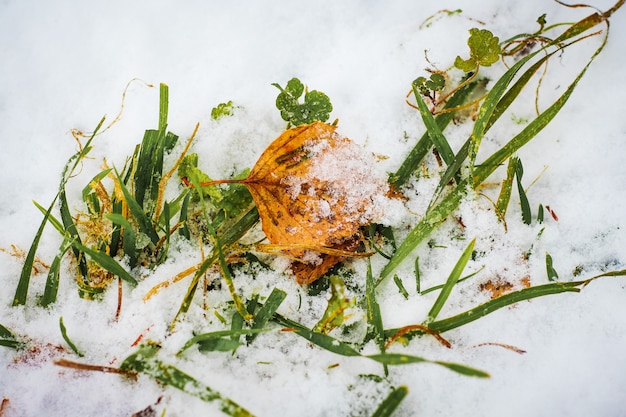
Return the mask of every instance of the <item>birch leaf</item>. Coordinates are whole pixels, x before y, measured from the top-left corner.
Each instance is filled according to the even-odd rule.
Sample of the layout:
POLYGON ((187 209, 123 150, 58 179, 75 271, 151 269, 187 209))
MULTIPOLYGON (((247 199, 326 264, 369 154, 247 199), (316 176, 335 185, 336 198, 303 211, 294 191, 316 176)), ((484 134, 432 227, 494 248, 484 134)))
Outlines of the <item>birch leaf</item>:
POLYGON ((379 214, 376 202, 385 197, 388 187, 385 181, 373 175, 373 158, 365 154, 359 146, 335 132, 335 127, 320 121, 286 130, 264 151, 246 179, 240 181, 249 188, 257 207, 264 232, 271 243, 278 246, 283 253, 297 259, 292 268, 299 283, 308 284, 318 279, 334 265, 356 249, 359 242, 359 228, 370 223, 379 214), (290 244, 298 247, 290 249, 290 244))

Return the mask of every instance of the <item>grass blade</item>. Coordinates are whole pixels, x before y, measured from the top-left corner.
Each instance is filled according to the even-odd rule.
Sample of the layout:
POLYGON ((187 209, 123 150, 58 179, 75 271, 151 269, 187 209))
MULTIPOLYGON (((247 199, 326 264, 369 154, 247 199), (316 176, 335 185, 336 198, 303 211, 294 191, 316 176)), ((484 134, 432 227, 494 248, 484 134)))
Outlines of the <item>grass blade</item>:
POLYGON ((516 179, 521 208, 523 224, 524 223, 528 225, 531 224, 531 211, 529 202, 521 182, 523 175, 523 167, 521 161, 518 161, 516 168, 516 179))
POLYGON ((91 258, 95 262, 103 268, 108 271, 134 286, 137 286, 137 281, 114 259, 108 254, 106 252, 92 249, 76 242, 72 243, 91 258))
POLYGON ((429 134, 430 139, 447 165, 451 163, 454 158, 454 154, 447 140, 440 129, 428 107, 424 101, 414 82, 412 86, 413 91, 418 107, 420 115, 429 134))
POLYGON ((549 281, 554 281, 558 280, 558 274, 554 268, 553 265, 553 261, 551 256, 547 251, 546 253, 546 264, 547 276, 549 281))
POLYGON ((60 267, 62 258, 69 249, 73 247, 72 245, 73 241, 65 238, 59 249, 58 253, 55 257, 49 269, 45 287, 43 296, 40 303, 42 307, 46 307, 55 302, 57 297, 60 273, 60 267))
POLYGON ((519 159, 515 157, 510 157, 507 167, 507 176, 503 181, 496 205, 496 210, 499 217, 501 221, 505 221, 506 212, 509 204, 512 191, 512 185, 516 170, 517 164, 519 159))
POLYGON ((452 290, 461 276, 462 272, 470 258, 472 254, 475 242, 474 238, 463 252, 449 276, 439 295, 428 314, 427 322, 431 322, 435 320, 449 296, 452 290))
POLYGON ((553 283, 527 288, 503 295, 471 309, 467 311, 446 319, 430 322, 429 327, 433 330, 440 333, 465 325, 497 310, 518 302, 549 295, 567 292, 580 292, 580 287, 586 285, 589 281, 575 281, 577 282, 557 283, 553 283))
POLYGON ((408 389, 404 386, 400 386, 392 391, 386 398, 377 408, 372 417, 390 417, 408 393, 408 389))
POLYGON ((135 353, 126 358, 119 368, 123 371, 130 372, 142 373, 152 378, 160 384, 176 388, 188 394, 196 397, 206 402, 217 402, 222 412, 233 417, 254 417, 250 412, 230 399, 223 396, 218 392, 186 373, 171 365, 166 364, 155 357, 158 350, 156 347, 150 345, 143 346, 135 353))
POLYGON ((141 231, 146 234, 155 245, 159 242, 159 237, 152 223, 152 221, 148 214, 143 210, 140 204, 132 195, 120 177, 119 173, 116 173, 117 179, 119 186, 122 191, 125 200, 131 213, 136 220, 141 231))
MULTIPOLYGON (((412 174, 418 167, 421 162, 432 146, 433 143, 427 130, 407 156, 399 168, 391 177, 390 182, 399 188, 406 183, 412 174)), ((447 102, 444 109, 448 109, 460 106, 467 98, 477 86, 477 82, 472 82, 459 89, 447 102)), ((436 115, 435 120, 441 132, 445 129, 454 116, 454 112, 448 112, 436 115)))
POLYGON ((11 348, 17 349, 23 346, 23 342, 22 344, 9 329, 0 324, 0 346, 3 346, 11 348))
MULTIPOLYGON (((368 257, 367 261, 366 288, 367 322, 369 329, 366 339, 373 337, 381 353, 385 353, 385 347, 384 326, 379 304, 376 297, 376 287, 372 272, 370 259, 368 257)), ((386 365, 384 365, 384 369, 385 375, 388 375, 388 370, 386 365)))
MULTIPOLYGON (((256 328, 254 329, 250 329, 226 330, 210 332, 197 335, 188 340, 182 348, 178 351, 177 356, 179 356, 186 350, 197 344, 203 345, 202 343, 223 340, 227 340, 236 344, 222 351, 228 351, 234 349, 232 348, 241 345, 237 340, 241 335, 255 335, 259 333, 270 331, 272 329, 260 328, 256 328)), ((200 350, 211 351, 215 350, 220 351, 222 349, 202 349, 200 350)))
POLYGON ((61 316, 59 320, 59 324, 61 333, 63 338, 68 345, 78 356, 83 357, 84 355, 71 340, 67 334, 67 330, 65 325, 64 324, 62 316, 61 316))
MULTIPOLYGON (((254 321, 251 327, 253 329, 261 329, 265 327, 274 314, 286 297, 286 292, 278 289, 274 288, 264 303, 255 316, 254 321)), ((256 337, 256 333, 249 336, 247 342, 252 343, 256 337)))

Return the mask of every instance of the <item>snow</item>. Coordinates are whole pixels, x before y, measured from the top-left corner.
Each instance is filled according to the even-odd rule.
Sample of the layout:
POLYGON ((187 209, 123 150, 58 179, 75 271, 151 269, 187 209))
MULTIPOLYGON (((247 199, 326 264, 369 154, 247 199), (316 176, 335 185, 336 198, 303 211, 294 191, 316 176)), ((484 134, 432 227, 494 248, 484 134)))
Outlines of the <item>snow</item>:
MULTIPOLYGON (((284 83, 294 76, 332 98, 333 118, 339 118, 339 131, 374 154, 389 157, 378 162, 380 171, 394 171, 424 130, 418 114, 403 102, 411 81, 430 67, 448 69, 456 55, 466 54, 467 31, 481 22, 501 39, 536 29, 536 18, 545 12, 549 22, 574 21, 591 12, 542 1, 423 2, 401 1, 290 2, 138 1, 79 2, 74 0, 46 2, 4 0, 0 5, 0 127, 2 179, 0 183, 0 247, 28 249, 42 218, 32 199, 46 206, 56 194, 63 164, 77 149, 70 129, 90 132, 105 113, 111 122, 119 112, 122 90, 133 77, 155 85, 163 81, 170 86, 169 129, 186 139, 201 124, 193 151, 200 155, 200 168, 214 178, 227 177, 251 165, 285 126, 273 104, 278 91, 270 83, 284 83), (236 105, 233 116, 212 122, 210 108, 230 100, 236 105), (432 19, 428 28, 419 25, 442 8, 464 12, 432 19)), ((161 357, 259 416, 282 415, 332 416, 370 415, 393 386, 406 385, 410 392, 393 416, 625 416, 626 360, 626 283, 621 276, 597 279, 580 293, 560 294, 517 304, 442 335, 454 346, 448 350, 431 338, 415 339, 407 346, 392 349, 435 360, 457 362, 490 372, 490 379, 469 378, 428 363, 393 367, 386 382, 362 375, 383 375, 381 365, 367 359, 343 357, 318 349, 292 333, 274 332, 260 334, 252 345, 240 347, 235 354, 189 350, 180 358, 173 356, 193 334, 222 328, 214 312, 229 316, 227 286, 199 297, 171 335, 169 328, 190 281, 172 284, 144 303, 147 290, 201 261, 197 248, 179 240, 168 261, 153 271, 139 271, 143 279, 135 289, 125 288, 121 316, 116 322, 117 290, 112 285, 100 303, 79 299, 68 260, 64 261, 58 302, 47 311, 34 305, 45 284, 45 274, 33 276, 27 306, 10 307, 21 269, 21 260, 0 251, 0 323, 37 346, 37 351, 19 352, 0 346, 0 400, 9 399, 2 416, 131 415, 150 406, 167 416, 218 415, 218 407, 141 376, 135 383, 118 375, 67 369, 52 364, 59 357, 96 365, 117 366, 134 351, 137 337, 162 343, 161 357), (86 354, 82 359, 73 354, 60 334, 60 316, 73 342, 86 354), (503 348, 482 343, 504 343, 527 351, 522 355, 503 348)), ((550 252, 561 280, 585 279, 607 270, 624 269, 626 244, 624 151, 626 78, 622 39, 626 39, 626 11, 620 10, 612 17, 610 40, 559 115, 518 155, 524 164, 524 186, 541 177, 527 192, 534 211, 540 203, 553 209, 559 218, 528 226, 521 222, 516 193, 509 209, 506 233, 483 196, 466 200, 458 210, 466 230, 449 220, 418 250, 423 289, 444 282, 469 240, 476 237, 476 251, 485 255, 469 262, 465 271, 482 271, 455 289, 440 316, 447 317, 489 299, 477 284, 499 277, 517 283, 526 276, 534 286, 547 282, 544 253, 550 252), (521 256, 532 247, 534 255, 524 262, 521 256)), ((146 130, 157 125, 158 90, 136 80, 129 87, 121 120, 94 141, 93 158, 68 185, 69 203, 77 206, 82 188, 104 160, 120 168, 146 130)), ((270 270, 236 274, 235 285, 243 295, 268 295, 274 286, 288 293, 278 312, 311 328, 325 311, 327 295, 309 296, 286 272, 287 260, 275 259, 270 270)), ((405 300, 391 280, 381 285, 378 295, 386 328, 423 322, 437 294, 415 294, 412 256, 396 272, 411 295, 405 300)), ((560 95, 598 45, 595 38, 551 61, 538 104, 543 109, 560 95)), ((398 238, 423 214, 437 179, 433 170, 430 178, 409 184, 404 213, 393 213, 388 221, 398 226, 398 238)), ((512 120, 494 126, 482 143, 481 156, 493 152, 521 128, 512 120)), ((38 256, 50 264, 61 241, 50 226, 43 235, 38 256)), ((531 89, 511 112, 518 120, 533 117, 534 98, 531 89)), ((468 137, 468 123, 445 131, 455 149, 468 137)), ((364 286, 365 264, 357 260, 347 291, 364 286)), ((379 272, 385 260, 373 257, 373 268, 379 272)), ((607 0, 593 4, 604 11, 613 5, 607 0)))

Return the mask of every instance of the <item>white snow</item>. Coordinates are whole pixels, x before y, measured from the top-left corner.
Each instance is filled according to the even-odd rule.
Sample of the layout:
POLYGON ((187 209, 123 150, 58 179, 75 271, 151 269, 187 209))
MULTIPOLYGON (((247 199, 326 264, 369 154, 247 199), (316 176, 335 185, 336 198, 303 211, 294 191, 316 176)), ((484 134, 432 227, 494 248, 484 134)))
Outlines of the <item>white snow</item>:
MULTIPOLYGON (((42 217, 32 200, 47 206, 57 192, 62 167, 77 148, 70 129, 90 132, 106 113, 108 123, 118 115, 123 88, 134 77, 156 86, 162 81, 170 86, 169 129, 187 139, 199 121, 201 127, 192 150, 200 155, 200 167, 213 178, 224 178, 252 166, 263 150, 286 127, 273 103, 278 92, 270 83, 284 83, 293 77, 330 96, 341 134, 362 145, 367 152, 388 157, 377 164, 380 170, 394 172, 424 130, 419 114, 403 102, 412 81, 429 67, 447 70, 456 56, 467 54, 467 31, 481 23, 501 39, 536 30, 536 19, 545 12, 549 23, 577 20, 592 12, 545 1, 420 2, 326 1, 311 2, 121 1, 104 2, 5 0, 0 3, 0 167, 0 248, 29 248, 42 217), (236 105, 233 116, 212 122, 210 108, 230 100, 236 105), (427 28, 419 25, 442 8, 464 12, 434 19, 427 28)), ((607 277, 593 282, 579 294, 567 293, 522 302, 442 335, 454 346, 448 350, 432 338, 415 339, 406 347, 395 345, 390 349, 431 359, 462 363, 491 373, 491 379, 468 378, 429 363, 391 367, 387 381, 377 382, 366 374, 383 375, 382 366, 369 359, 339 356, 315 347, 291 332, 260 333, 254 343, 231 353, 189 350, 179 359, 174 355, 193 334, 224 328, 215 313, 231 315, 227 285, 198 297, 173 333, 168 328, 187 289, 189 278, 168 287, 144 303, 143 296, 154 286, 201 261, 198 248, 180 240, 166 262, 153 271, 140 271, 141 283, 134 289, 125 286, 121 316, 116 322, 117 290, 113 284, 100 303, 79 299, 69 259, 64 261, 57 303, 47 311, 35 305, 45 286, 46 273, 33 276, 27 306, 11 307, 23 261, 0 251, 0 322, 38 349, 22 352, 0 346, 0 401, 6 399, 1 416, 129 416, 150 406, 167 416, 219 415, 218 407, 142 376, 136 383, 114 374, 78 371, 53 365, 56 358, 114 367, 136 350, 137 338, 162 343, 161 357, 259 416, 289 415, 324 416, 370 415, 393 386, 407 385, 409 393, 393 416, 626 416, 626 277, 607 277), (72 353, 58 330, 61 316, 72 341, 86 354, 82 359, 72 353), (522 355, 490 344, 504 343, 527 351, 522 355)), ((515 283, 527 277, 534 286, 546 282, 545 252, 551 255, 561 280, 581 279, 626 267, 626 171, 624 167, 626 76, 622 39, 626 39, 626 9, 612 16, 610 39, 560 114, 518 154, 524 165, 524 186, 541 177, 527 191, 534 212, 540 203, 555 211, 558 222, 547 213, 544 224, 523 225, 515 190, 504 231, 485 197, 468 198, 457 211, 466 229, 449 220, 396 271, 410 295, 406 301, 391 279, 381 285, 378 295, 386 328, 423 322, 437 294, 416 295, 412 260, 419 255, 423 289, 443 283, 470 239, 475 238, 478 257, 467 264, 466 273, 485 268, 454 290, 440 317, 450 316, 489 299, 478 284, 499 277, 515 283), (523 254, 531 248, 534 255, 524 262, 523 254)), ((147 128, 157 127, 158 91, 137 80, 129 87, 121 120, 95 140, 91 158, 68 186, 70 205, 78 205, 82 187, 100 168, 103 158, 120 169, 147 128)), ((314 326, 326 307, 327 293, 311 297, 286 274, 287 260, 267 258, 274 269, 236 274, 235 285, 242 296, 268 295, 275 286, 288 294, 278 312, 307 326, 314 326)), ((551 60, 538 102, 542 110, 561 94, 600 43, 596 37, 551 60)), ((409 184, 404 213, 396 207, 386 221, 396 226, 398 240, 419 220, 438 181, 434 163, 428 166, 430 178, 409 184)), ((522 127, 512 119, 533 118, 534 98, 532 85, 505 121, 494 126, 483 140, 480 157, 498 148, 522 127)), ((62 241, 50 225, 42 236, 38 257, 50 264, 62 241)), ((467 138, 468 123, 445 130, 454 149, 467 138)), ((365 262, 357 261, 347 291, 364 286, 365 262)), ((614 2, 600 0, 593 5, 606 11, 614 2)), ((375 272, 386 263, 381 257, 372 257, 375 272)), ((484 191, 492 198, 498 197, 496 187, 484 191)))

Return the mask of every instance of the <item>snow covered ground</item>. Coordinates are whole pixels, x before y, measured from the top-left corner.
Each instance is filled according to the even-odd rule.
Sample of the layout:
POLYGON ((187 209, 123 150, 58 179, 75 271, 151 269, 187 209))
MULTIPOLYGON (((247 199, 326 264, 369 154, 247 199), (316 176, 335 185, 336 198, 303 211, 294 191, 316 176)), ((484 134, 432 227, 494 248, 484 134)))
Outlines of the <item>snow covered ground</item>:
MULTIPOLYGON (((467 30, 484 26, 502 39, 536 29, 536 19, 545 12, 549 23, 579 20, 591 11, 566 8, 550 1, 417 2, 413 1, 273 2, 159 1, 47 2, 3 0, 0 4, 0 157, 0 248, 10 249, 12 244, 28 250, 42 216, 31 200, 47 205, 56 193, 62 167, 77 146, 69 130, 91 131, 105 113, 111 121, 119 110, 122 91, 129 80, 139 78, 153 84, 166 83, 170 86, 169 129, 185 139, 201 123, 194 151, 199 152, 202 168, 218 179, 253 165, 262 151, 286 127, 273 103, 278 92, 270 83, 284 83, 294 76, 331 97, 340 132, 377 154, 390 157, 379 163, 382 170, 394 171, 424 130, 417 112, 403 102, 411 82, 428 67, 449 68, 455 56, 467 54, 467 30), (233 117, 211 122, 210 108, 230 99, 238 106, 233 117), (421 29, 419 24, 442 8, 464 10, 421 29)), ((172 363, 259 416, 291 415, 322 416, 370 415, 392 386, 407 385, 409 393, 394 416, 626 416, 626 277, 597 279, 579 294, 562 294, 524 302, 444 334, 454 347, 448 350, 429 338, 416 339, 402 351, 432 359, 463 363, 491 373, 490 379, 467 378, 435 365, 421 364, 391 368, 387 383, 364 378, 359 374, 382 374, 382 366, 366 359, 340 357, 316 348, 291 333, 264 333, 249 347, 241 347, 235 354, 190 352, 172 363), (510 344, 527 352, 518 354, 483 342, 510 344)), ((612 17, 610 40, 557 118, 519 153, 525 167, 524 186, 542 174, 528 192, 532 207, 549 205, 559 217, 538 225, 522 225, 515 196, 508 215, 508 233, 504 232, 484 199, 469 200, 460 207, 467 241, 452 240, 453 226, 445 226, 433 236, 435 245, 418 247, 424 288, 444 281, 469 239, 475 238, 483 257, 468 264, 467 271, 484 270, 453 293, 441 316, 453 315, 488 299, 478 284, 500 275, 514 282, 528 276, 534 285, 547 282, 544 253, 550 252, 561 280, 573 280, 572 271, 582 265, 581 279, 626 266, 626 170, 624 166, 626 75, 622 40, 626 38, 626 10, 620 10, 612 17), (520 256, 532 246, 537 255, 523 263, 520 256)), ((113 321, 118 297, 113 287, 100 303, 79 299, 70 270, 64 270, 57 305, 46 311, 34 305, 45 284, 45 274, 34 276, 26 307, 10 307, 21 268, 21 261, 0 251, 0 323, 40 348, 28 355, 0 346, 0 400, 6 399, 3 416, 129 416, 161 400, 154 408, 168 416, 218 415, 217 407, 142 377, 135 383, 116 375, 63 369, 51 362, 61 357, 93 364, 116 366, 136 348, 130 346, 140 334, 162 343, 166 352, 174 353, 195 332, 220 327, 211 309, 230 297, 223 291, 209 297, 207 312, 199 302, 170 336, 167 329, 187 288, 187 281, 172 286, 146 303, 141 300, 148 289, 197 262, 200 254, 183 246, 167 262, 126 293, 119 322, 113 321), (58 328, 62 316, 70 337, 86 354, 83 359, 56 347, 66 345, 58 328)), ((94 142, 92 165, 70 183, 68 199, 76 205, 86 180, 99 170, 102 159, 121 167, 147 128, 156 127, 159 92, 135 81, 128 90, 122 120, 94 142)), ((324 295, 310 297, 280 270, 282 260, 277 260, 277 271, 238 277, 236 284, 245 295, 281 288, 289 294, 279 312, 312 326, 326 307, 324 295), (301 295, 303 307, 296 311, 301 295)), ((390 281, 378 293, 386 328, 422 322, 436 295, 418 296, 409 284, 413 278, 411 261, 397 269, 411 295, 406 301, 390 281)), ((563 91, 598 45, 599 37, 553 60, 539 100, 543 109, 563 91)), ((510 118, 489 131, 484 152, 507 140, 521 127, 510 118)), ((50 226, 43 236, 38 256, 50 263, 61 241, 50 226)), ((533 117, 533 95, 527 94, 524 104, 512 110, 517 120, 533 117)), ((450 127, 448 140, 458 147, 467 136, 470 124, 450 127)), ((414 195, 407 206, 415 211, 427 204, 414 195)), ((364 285, 364 264, 356 261, 357 281, 364 285)), ((613 5, 607 0, 593 4, 604 11, 613 5)))

